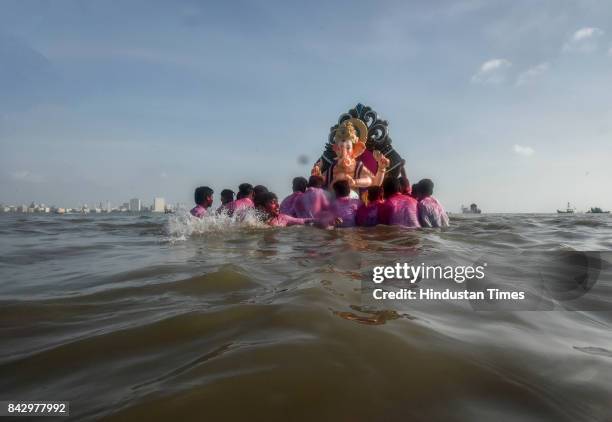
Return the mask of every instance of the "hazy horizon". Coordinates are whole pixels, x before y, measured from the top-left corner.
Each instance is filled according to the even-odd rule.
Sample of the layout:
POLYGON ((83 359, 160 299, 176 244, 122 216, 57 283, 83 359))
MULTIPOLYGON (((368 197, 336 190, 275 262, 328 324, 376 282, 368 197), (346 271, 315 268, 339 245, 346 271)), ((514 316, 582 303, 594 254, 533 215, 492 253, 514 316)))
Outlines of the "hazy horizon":
POLYGON ((406 162, 406 170, 412 182, 427 177, 435 181, 435 194, 451 213, 475 201, 484 212, 554 212, 570 202, 580 211, 595 205, 612 210, 612 104, 609 99, 612 80, 612 3, 589 1, 526 1, 508 2, 476 0, 430 2, 346 2, 294 4, 283 2, 148 2, 140 1, 91 3, 72 1, 4 1, 0 28, 0 204, 40 203, 72 206, 110 201, 117 205, 137 196, 147 206, 156 196, 190 205, 195 186, 210 185, 215 191, 215 207, 221 190, 246 182, 266 185, 281 197, 289 193, 293 176, 308 176, 311 164, 321 155, 329 130, 340 115, 360 102, 374 108, 388 122, 393 143, 406 162), (308 156, 309 165, 298 164, 300 155, 308 156))

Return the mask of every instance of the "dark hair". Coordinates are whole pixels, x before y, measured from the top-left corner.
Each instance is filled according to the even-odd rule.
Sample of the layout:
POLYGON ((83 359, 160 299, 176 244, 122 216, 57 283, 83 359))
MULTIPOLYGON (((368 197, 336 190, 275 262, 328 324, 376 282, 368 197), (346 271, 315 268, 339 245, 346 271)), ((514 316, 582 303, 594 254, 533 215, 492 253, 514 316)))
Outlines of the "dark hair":
POLYGON ((305 192, 306 188, 307 188, 308 182, 304 177, 295 177, 292 182, 292 188, 293 192, 305 192))
POLYGON ((255 195, 268 192, 269 191, 267 187, 263 185, 257 185, 253 188, 253 192, 255 195))
POLYGON ((406 176, 402 176, 399 178, 400 190, 403 194, 404 193, 411 190, 411 186, 409 180, 406 176))
POLYGON ((264 194, 268 193, 268 189, 264 186, 262 185, 258 185, 253 188, 253 201, 255 205, 256 206, 261 205, 259 206, 264 206, 261 202, 264 194))
POLYGON ((234 191, 233 191, 229 189, 223 189, 220 194, 221 199, 223 200, 227 200, 227 202, 229 202, 233 201, 234 197, 234 191))
POLYGON ((434 184, 432 180, 428 179, 423 179, 418 182, 417 190, 418 188, 418 193, 423 196, 430 196, 433 194, 434 184))
POLYGON ((386 178, 383 183, 384 196, 387 198, 399 192, 400 190, 400 183, 398 178, 394 177, 390 177, 386 178))
POLYGON ((194 194, 194 199, 195 203, 199 205, 203 203, 205 199, 212 196, 214 192, 213 191, 210 187, 205 186, 201 186, 197 188, 196 187, 194 194))
POLYGON ((278 200, 276 195, 272 192, 261 192, 257 197, 256 206, 263 208, 265 208, 266 205, 273 200, 278 200))
POLYGON ((383 191, 381 186, 375 186, 370 186, 368 189, 368 201, 375 201, 381 199, 383 195, 383 191))
POLYGON ((412 185, 411 194, 414 198, 415 197, 418 195, 419 191, 419 187, 418 183, 416 183, 412 185))
POLYGON ((340 181, 336 181, 333 185, 333 188, 337 198, 346 197, 350 195, 350 188, 349 184, 347 180, 338 180, 340 181))
POLYGON ((308 186, 311 187, 320 188, 324 185, 325 181, 324 181, 323 177, 315 175, 311 175, 308 181, 308 186))
POLYGON ((237 195, 237 199, 241 199, 248 196, 253 192, 253 188, 251 184, 247 183, 243 183, 239 185, 238 189, 239 191, 237 195))

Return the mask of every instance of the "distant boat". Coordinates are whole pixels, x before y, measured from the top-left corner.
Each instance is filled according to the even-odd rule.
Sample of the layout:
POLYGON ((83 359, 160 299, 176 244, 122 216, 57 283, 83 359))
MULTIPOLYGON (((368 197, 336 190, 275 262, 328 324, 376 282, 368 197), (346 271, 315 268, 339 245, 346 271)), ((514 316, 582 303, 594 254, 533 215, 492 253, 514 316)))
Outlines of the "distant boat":
POLYGON ((609 211, 604 211, 600 208, 598 207, 591 207, 590 210, 587 211, 587 213, 604 214, 608 214, 611 212, 609 211))
POLYGON ((472 203, 469 208, 466 207, 462 205, 461 208, 463 214, 479 214, 482 212, 481 211, 475 203, 472 203))
POLYGON ((557 209, 557 213, 560 214, 573 214, 575 211, 575 209, 571 207, 569 202, 568 201, 566 210, 561 210, 557 209))

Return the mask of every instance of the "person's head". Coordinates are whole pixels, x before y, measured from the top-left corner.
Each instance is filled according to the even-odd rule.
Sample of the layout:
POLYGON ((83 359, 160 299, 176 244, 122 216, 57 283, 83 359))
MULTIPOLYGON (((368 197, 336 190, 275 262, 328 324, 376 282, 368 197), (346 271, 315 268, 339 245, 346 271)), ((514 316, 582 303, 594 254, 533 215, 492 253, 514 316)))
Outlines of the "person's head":
POLYGON ((222 205, 224 205, 234 200, 234 191, 233 191, 229 189, 225 189, 221 191, 220 196, 221 201, 222 205))
POLYGON ((236 197, 238 199, 249 198, 253 199, 253 188, 251 184, 247 183, 243 183, 239 185, 238 189, 238 193, 236 197))
POLYGON ((306 188, 307 188, 308 182, 304 177, 295 177, 292 182, 292 188, 293 192, 305 192, 306 188))
POLYGON ((350 195, 350 188, 349 184, 347 180, 338 180, 340 181, 336 181, 333 185, 333 187, 336 197, 336 198, 340 198, 347 197, 350 195))
POLYGON ((406 176, 402 176, 399 178, 400 188, 400 192, 405 195, 410 195, 412 190, 412 188, 408 179, 406 176))
POLYGON ((260 195, 260 203, 259 207, 271 217, 275 217, 279 215, 280 211, 277 197, 274 193, 270 192, 265 192, 260 195))
POLYGON ((213 191, 210 187, 202 186, 195 189, 194 196, 194 200, 196 204, 207 208, 211 206, 213 202, 213 191))
POLYGON ((371 202, 377 201, 383 199, 383 190, 381 186, 375 186, 370 186, 368 189, 368 201, 371 202))
POLYGON ((411 191, 411 196, 415 198, 418 196, 418 184, 416 183, 414 184, 412 184, 411 191))
POLYGON ((269 191, 267 187, 262 185, 256 185, 253 189, 253 194, 256 195, 263 193, 265 193, 269 191))
POLYGON ((433 194, 434 184, 432 180, 428 179, 423 179, 418 182, 418 197, 419 199, 428 197, 432 195, 433 194))
POLYGON ((308 181, 308 187, 321 188, 322 188, 325 182, 323 178, 323 177, 316 175, 311 175, 308 181))
POLYGON ((400 183, 398 178, 394 177, 389 177, 384 180, 383 185, 384 194, 385 198, 389 198, 389 197, 398 193, 399 193, 400 189, 400 183))
POLYGON ((252 198, 254 202, 255 206, 261 206, 265 194, 268 193, 268 189, 264 186, 262 185, 258 185, 253 188, 253 196, 252 198))

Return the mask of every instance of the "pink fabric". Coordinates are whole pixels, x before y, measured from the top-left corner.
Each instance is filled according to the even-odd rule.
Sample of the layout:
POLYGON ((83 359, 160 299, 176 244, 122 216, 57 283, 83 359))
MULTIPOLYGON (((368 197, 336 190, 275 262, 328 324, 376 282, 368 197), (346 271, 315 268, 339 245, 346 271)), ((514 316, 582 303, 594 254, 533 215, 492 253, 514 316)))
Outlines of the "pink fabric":
POLYGON ((357 199, 346 197, 341 198, 337 198, 332 205, 331 208, 334 217, 338 217, 342 219, 342 223, 338 227, 351 227, 355 226, 357 210, 362 203, 359 199, 357 199))
POLYGON ((243 198, 231 202, 227 204, 226 205, 227 211, 229 215, 231 215, 235 212, 242 209, 252 208, 255 206, 254 205, 253 201, 249 198, 243 198))
POLYGON ((201 205, 196 205, 195 207, 190 210, 191 215, 195 216, 193 217, 201 218, 208 214, 206 208, 201 205))
POLYGON ((298 198, 303 195, 303 192, 297 191, 299 192, 294 192, 283 200, 280 205, 280 213, 285 214, 292 216, 296 216, 295 209, 294 210, 295 203, 298 198))
POLYGON ((409 227, 420 227, 420 224, 418 220, 417 201, 413 198, 409 196, 398 193, 386 199, 384 204, 381 207, 379 215, 379 221, 381 224, 394 225, 401 225, 409 227))
POLYGON ((449 219, 444 209, 437 199, 432 196, 429 196, 418 202, 418 214, 420 222, 423 227, 449 227, 449 219))
POLYGON ((368 168, 372 173, 372 174, 376 174, 378 169, 378 164, 374 158, 372 152, 368 150, 365 150, 358 158, 358 160, 363 162, 364 166, 368 168))
POLYGON ((358 208, 356 216, 356 224, 359 226, 371 227, 379 224, 379 211, 384 203, 383 199, 377 201, 371 202, 367 205, 363 204, 358 208))
POLYGON ((281 213, 277 216, 271 219, 268 223, 270 226, 281 227, 296 225, 303 225, 308 223, 313 220, 310 218, 296 218, 286 214, 281 213))
POLYGON ((329 207, 329 201, 326 192, 320 188, 308 187, 305 192, 295 200, 294 207, 295 216, 302 218, 311 218, 316 217, 319 213, 328 209, 329 207))

